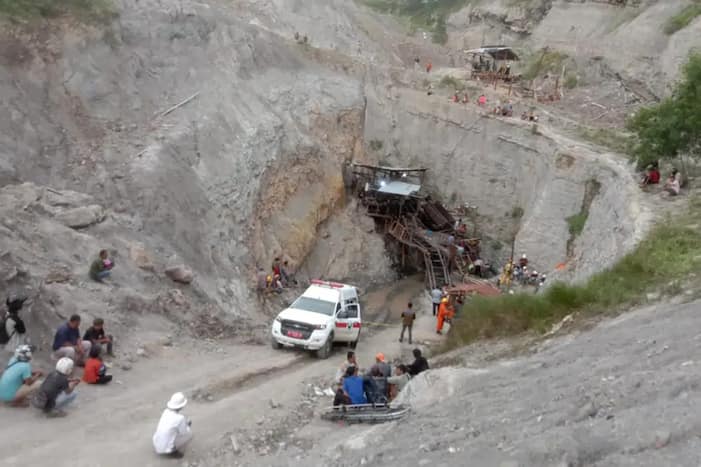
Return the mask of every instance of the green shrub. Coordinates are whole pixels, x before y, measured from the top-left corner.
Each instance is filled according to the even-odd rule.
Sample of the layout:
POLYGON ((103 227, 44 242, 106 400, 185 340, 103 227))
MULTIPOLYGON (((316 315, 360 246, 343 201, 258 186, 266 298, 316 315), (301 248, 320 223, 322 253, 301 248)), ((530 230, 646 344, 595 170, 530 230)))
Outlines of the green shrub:
POLYGON ((438 85, 442 88, 447 88, 452 90, 461 91, 465 90, 465 86, 463 82, 450 75, 445 75, 447 76, 443 76, 438 85))
POLYGON ((587 220, 588 216, 588 212, 582 212, 569 217, 566 220, 568 224, 569 230, 570 235, 575 237, 580 235, 583 230, 587 220))
POLYGON ((666 35, 671 35, 682 29, 686 28, 695 18, 701 15, 701 3, 696 3, 686 7, 677 14, 668 19, 664 26, 664 31, 666 35))
POLYGON ((553 73, 560 74, 563 65, 569 58, 567 54, 555 50, 551 50, 546 48, 533 53, 524 60, 524 70, 521 77, 527 80, 531 80, 544 74, 553 73))
POLYGON ((70 15, 82 21, 98 23, 106 23, 117 17, 117 11, 110 0, 0 0, 0 16, 15 20, 29 20, 39 18, 51 19, 65 14, 70 15))
POLYGON ((572 89, 576 87, 577 87, 579 81, 577 75, 575 74, 567 74, 564 81, 563 86, 568 89, 572 89))

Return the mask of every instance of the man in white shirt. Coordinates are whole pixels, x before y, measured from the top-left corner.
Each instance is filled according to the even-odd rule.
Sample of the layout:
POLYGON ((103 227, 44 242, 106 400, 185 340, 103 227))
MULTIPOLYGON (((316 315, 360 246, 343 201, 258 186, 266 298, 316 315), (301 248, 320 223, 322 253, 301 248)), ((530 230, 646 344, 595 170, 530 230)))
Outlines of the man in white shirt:
POLYGON ((335 380, 336 384, 341 385, 343 384, 343 378, 346 373, 348 367, 351 366, 358 367, 356 357, 354 351, 347 351, 347 359, 343 363, 336 373, 335 380))
POLYGON ((442 290, 441 290, 437 287, 431 291, 431 295, 432 305, 433 316, 436 316, 436 314, 440 305, 443 294, 442 290))
POLYGON ((176 458, 182 458, 184 455, 182 451, 192 439, 191 423, 180 411, 186 406, 188 402, 183 393, 178 392, 172 395, 171 399, 167 402, 167 407, 162 414, 156 430, 153 436, 153 445, 157 454, 165 455, 176 458))

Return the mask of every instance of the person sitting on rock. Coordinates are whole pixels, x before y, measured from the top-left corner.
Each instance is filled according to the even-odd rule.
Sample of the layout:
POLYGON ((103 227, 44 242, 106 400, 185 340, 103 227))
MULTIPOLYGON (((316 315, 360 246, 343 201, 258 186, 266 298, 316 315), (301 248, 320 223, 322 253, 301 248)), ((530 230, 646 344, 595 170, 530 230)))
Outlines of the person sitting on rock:
POLYGON ((342 387, 338 387, 334 399, 333 403, 333 407, 337 407, 347 405, 353 404, 350 398, 344 391, 342 387))
POLYGON ((365 389, 364 378, 358 376, 358 368, 355 366, 349 366, 344 376, 342 385, 344 393, 347 395, 353 405, 363 404, 367 404, 368 402, 365 389))
POLYGON ((9 361, 0 378, 0 401, 1 401, 13 407, 24 407, 28 406, 28 398, 37 390, 40 383, 39 379, 43 374, 40 370, 33 371, 30 361, 32 357, 31 346, 24 344, 16 348, 14 356, 9 361))
POLYGON ((354 351, 348 351, 346 359, 340 367, 337 372, 335 377, 335 381, 338 385, 342 385, 344 377, 349 367, 358 367, 356 356, 354 351))
POLYGON ((87 329, 83 337, 83 341, 90 341, 93 347, 99 347, 103 345, 105 346, 107 355, 113 356, 113 345, 114 339, 112 335, 105 335, 104 320, 101 318, 97 318, 93 320, 93 325, 87 329))
POLYGON ((528 266, 528 259, 526 254, 524 253, 519 260, 519 261, 518 265, 522 268, 528 266))
POLYGON ((156 453, 162 455, 174 458, 182 458, 184 455, 183 451, 192 439, 191 422, 180 411, 186 406, 188 401, 183 393, 179 392, 172 395, 166 406, 161 416, 155 432, 152 438, 153 445, 156 453))
POLYGON ((55 371, 51 372, 43 382, 34 395, 31 402, 33 406, 43 411, 43 413, 49 417, 64 417, 66 414, 62 409, 75 400, 77 394, 74 390, 76 386, 80 383, 80 379, 69 377, 73 374, 74 362, 69 358, 65 357, 58 360, 55 371))
POLYGON ((511 101, 508 101, 502 105, 501 110, 501 115, 509 117, 513 116, 513 107, 511 101))
POLYGON ((284 260, 282 265, 280 269, 282 281, 284 286, 288 286, 291 284, 298 285, 296 278, 294 276, 291 265, 290 265, 288 260, 284 260))
POLYGON ((651 185, 659 184, 660 178, 660 174, 659 169, 651 164, 646 167, 646 173, 641 181, 641 186, 643 187, 651 185))
POLYGON ((426 358, 422 356, 421 350, 417 348, 413 349, 413 354, 415 359, 413 363, 408 367, 408 372, 411 376, 415 376, 429 369, 429 365, 426 358))
POLYGON ((106 374, 106 367, 101 357, 101 347, 98 344, 90 349, 90 354, 85 366, 83 377, 83 381, 89 384, 98 384, 103 385, 109 383, 113 377, 106 374))
POLYGON ((406 385, 410 380, 410 375, 409 375, 407 366, 403 364, 399 364, 395 369, 395 375, 388 378, 387 380, 389 387, 390 400, 392 400, 403 390, 406 385))
POLYGON ((99 257, 92 262, 90 269, 89 274, 92 279, 98 282, 103 282, 103 280, 109 277, 114 266, 113 261, 109 259, 108 251, 103 249, 99 253, 99 257))
POLYGON ((82 365, 90 351, 92 344, 89 340, 81 340, 79 328, 81 320, 80 315, 74 314, 69 319, 69 321, 60 326, 56 331, 53 344, 53 358, 58 359, 65 357, 69 358, 78 365, 82 365))
POLYGON ((0 344, 4 344, 7 352, 13 352, 21 345, 25 343, 26 326, 23 321, 19 316, 19 312, 28 298, 22 297, 11 296, 6 298, 7 313, 4 319, 0 320, 0 344))
POLYGON ((664 192, 670 196, 676 196, 680 194, 680 189, 681 175, 675 167, 671 173, 666 182, 664 186, 664 192))
POLYGON ((282 286, 279 280, 279 276, 275 276, 276 278, 273 277, 273 275, 267 275, 266 278, 266 289, 268 292, 272 292, 281 293, 282 291, 282 286))
POLYGON ((487 103, 487 99, 485 95, 483 94, 479 96, 478 101, 478 105, 481 107, 485 107, 487 103))

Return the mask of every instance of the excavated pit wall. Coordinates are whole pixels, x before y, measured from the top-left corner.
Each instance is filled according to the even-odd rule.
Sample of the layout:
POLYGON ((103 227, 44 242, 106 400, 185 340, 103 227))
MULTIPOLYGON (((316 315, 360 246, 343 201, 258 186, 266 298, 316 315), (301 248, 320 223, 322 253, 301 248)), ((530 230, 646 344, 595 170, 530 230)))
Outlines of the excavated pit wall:
MULTIPOLYGON (((119 20, 102 30, 61 20, 35 27, 4 27, 0 55, 0 93, 6 111, 0 117, 0 190, 24 182, 34 183, 19 189, 31 198, 46 187, 86 194, 74 207, 81 209, 84 199, 105 209, 105 219, 73 231, 38 209, 26 224, 9 226, 13 233, 0 236, 0 251, 11 264, 21 265, 22 274, 0 279, 4 290, 25 287, 32 293, 47 287, 63 298, 55 310, 58 315, 69 314, 60 303, 71 303, 75 310, 92 310, 108 299, 107 311, 120 312, 135 294, 146 304, 174 285, 161 274, 165 266, 182 262, 194 270, 195 283, 182 291, 196 303, 213 303, 230 314, 256 317, 258 310, 250 306, 255 264, 268 269, 273 256, 283 253, 299 264, 313 248, 318 227, 339 209, 343 194, 341 166, 362 152, 363 96, 361 80, 339 67, 322 65, 312 49, 257 24, 249 12, 240 18, 232 5, 124 0, 119 20), (114 280, 121 286, 116 291, 94 289, 84 283, 88 266, 100 246, 116 250, 118 257, 114 280), (47 251, 70 250, 69 254, 43 256, 20 230, 33 223, 38 226, 31 241, 43 243, 47 251), (142 269, 129 253, 137 243, 157 271, 142 269), (67 270, 66 282, 44 286, 49 269, 67 270), (164 116, 163 111, 197 93, 192 100, 164 116)), ((349 277, 359 262, 335 263, 335 277, 349 277)), ((377 247, 373 232, 360 228, 353 232, 362 248, 364 238, 377 247)), ((3 206, 3 216, 11 218, 24 207, 20 203, 3 206)), ((389 261, 377 254, 378 276, 390 271, 389 261)), ((353 258, 348 251, 338 257, 353 258)))
POLYGON ((515 253, 527 252, 532 263, 539 271, 553 272, 558 264, 567 263, 567 272, 558 272, 559 278, 580 280, 610 265, 632 247, 645 229, 646 212, 638 202, 634 181, 624 162, 611 155, 599 155, 591 150, 519 120, 496 118, 434 96, 408 90, 378 91, 374 88, 367 88, 368 102, 366 112, 365 139, 375 147, 383 147, 375 156, 383 162, 397 166, 422 166, 428 168, 428 188, 439 194, 444 201, 477 206, 479 227, 504 245, 497 257, 503 260, 510 252, 513 236, 516 229, 515 253), (583 231, 571 240, 568 218, 579 213, 588 209, 588 217, 583 231), (596 180, 600 186, 598 194, 587 200, 586 187, 589 180, 596 180), (514 213, 520 209, 524 211, 520 220, 514 213), (568 240, 574 245, 568 255, 568 240))

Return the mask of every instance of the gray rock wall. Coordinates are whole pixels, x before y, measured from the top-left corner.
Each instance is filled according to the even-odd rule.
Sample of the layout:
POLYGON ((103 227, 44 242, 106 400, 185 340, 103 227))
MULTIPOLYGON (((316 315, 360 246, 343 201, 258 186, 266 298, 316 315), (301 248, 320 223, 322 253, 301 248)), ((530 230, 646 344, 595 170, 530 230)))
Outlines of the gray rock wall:
POLYGON ((467 203, 478 207, 480 230, 499 240, 504 246, 501 252, 502 261, 510 252, 511 242, 517 230, 515 254, 526 252, 538 271, 552 272, 561 263, 567 264, 567 273, 558 273, 559 277, 581 279, 611 264, 631 247, 646 226, 636 191, 628 188, 633 182, 625 163, 610 155, 597 156, 587 148, 553 134, 534 133, 533 126, 516 119, 501 119, 481 114, 476 108, 454 104, 442 98, 412 91, 395 91, 390 99, 369 88, 365 130, 365 142, 382 141, 382 150, 374 155, 377 159, 395 166, 421 166, 429 168, 427 187, 439 193, 449 205, 467 203), (585 191, 585 181, 595 179, 601 186, 600 193, 593 199, 588 220, 581 235, 574 240, 574 248, 568 254, 567 245, 570 235, 567 218, 581 212, 585 191), (519 206, 524 212, 522 219, 514 219, 513 212, 519 206))

